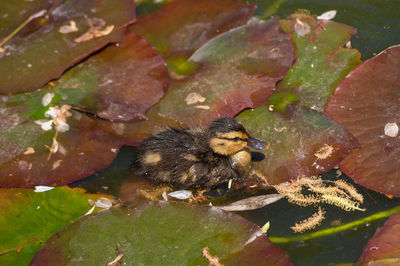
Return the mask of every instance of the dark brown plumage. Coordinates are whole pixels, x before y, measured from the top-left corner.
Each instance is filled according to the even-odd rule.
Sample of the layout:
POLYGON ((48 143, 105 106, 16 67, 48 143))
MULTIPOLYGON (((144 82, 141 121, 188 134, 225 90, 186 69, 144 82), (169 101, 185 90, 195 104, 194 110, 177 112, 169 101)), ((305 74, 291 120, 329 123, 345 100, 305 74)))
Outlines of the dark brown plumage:
POLYGON ((230 179, 237 179, 247 175, 250 167, 251 156, 248 147, 252 147, 256 149, 261 149, 265 148, 266 144, 249 136, 244 127, 233 118, 220 118, 211 123, 207 129, 199 128, 184 128, 180 129, 168 128, 160 132, 153 135, 144 141, 137 149, 137 159, 132 166, 132 171, 141 176, 149 178, 156 181, 169 183, 171 185, 182 188, 199 187, 210 187, 219 183, 227 181, 230 179))

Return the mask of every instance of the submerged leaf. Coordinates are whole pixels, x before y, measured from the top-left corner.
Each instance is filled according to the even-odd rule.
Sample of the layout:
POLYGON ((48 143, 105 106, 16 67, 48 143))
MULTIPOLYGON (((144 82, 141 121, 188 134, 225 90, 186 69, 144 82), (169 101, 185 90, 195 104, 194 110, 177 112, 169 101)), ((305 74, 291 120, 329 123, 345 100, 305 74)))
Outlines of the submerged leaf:
POLYGON ((219 208, 225 211, 242 211, 253 210, 258 209, 273 203, 283 198, 283 196, 279 194, 267 194, 269 195, 265 195, 255 196, 241 200, 232 203, 228 205, 220 206, 216 206, 219 208))
POLYGON ((90 199, 95 200, 104 195, 92 194, 85 194, 83 189, 71 189, 67 187, 58 187, 48 191, 40 193, 36 193, 31 189, 0 189, 0 265, 27 265, 45 241, 55 233, 79 217, 85 214, 91 207, 88 201, 90 199))
POLYGON ((125 255, 123 260, 131 264, 156 265, 205 265, 209 262, 202 256, 202 251, 205 247, 209 247, 209 253, 218 257, 220 263, 228 265, 241 265, 245 262, 249 265, 291 265, 288 256, 280 249, 271 245, 264 233, 258 227, 239 216, 219 210, 215 207, 161 202, 143 204, 133 209, 119 208, 113 208, 94 215, 86 216, 66 227, 55 236, 50 239, 32 260, 31 265, 52 265, 69 264, 79 259, 82 264, 89 265, 103 265, 115 259, 115 252, 116 248, 125 255), (97 233, 102 230, 101 238, 97 233))
POLYGON ((261 106, 255 109, 242 112, 237 118, 254 137, 269 143, 269 149, 258 154, 265 158, 258 162, 253 162, 253 167, 266 176, 270 184, 277 184, 303 175, 310 176, 326 172, 335 166, 353 149, 358 146, 358 142, 349 132, 334 121, 330 119, 323 114, 309 109, 297 104, 292 104, 287 106, 285 112, 270 112, 266 106, 261 106))
POLYGON ((396 163, 400 160, 400 140, 398 136, 396 127, 400 122, 400 103, 399 99, 400 87, 400 45, 388 49, 377 56, 366 61, 348 75, 340 84, 330 99, 326 112, 331 117, 347 128, 360 142, 361 148, 353 151, 340 165, 342 171, 352 178, 358 183, 373 190, 391 195, 400 196, 400 164, 396 163))
MULTIPOLYGON (((17 6, 22 9, 15 8, 15 1, 8 1, 1 14, 11 16, 16 13, 20 16, 20 12, 24 13, 23 17, 28 17, 40 10, 46 10, 46 16, 36 18, 25 26, 2 47, 4 51, 0 53, 0 72, 2 76, 0 83, 0 94, 31 91, 39 88, 51 79, 58 78, 62 72, 73 64, 81 60, 91 53, 103 47, 110 42, 121 41, 123 34, 123 27, 134 18, 134 1, 126 0, 117 1, 107 0, 103 1, 87 0, 73 0, 69 1, 46 1, 35 3, 34 7, 30 7, 23 11, 24 5, 17 6), (59 32, 60 28, 68 25, 72 20, 79 31, 59 32), (76 38, 87 32, 92 32, 92 37, 83 41, 77 42, 76 38)), ((0 40, 5 37, 18 27, 23 20, 13 19, 10 23, 0 21, 0 28, 4 28, 0 32, 0 40)))

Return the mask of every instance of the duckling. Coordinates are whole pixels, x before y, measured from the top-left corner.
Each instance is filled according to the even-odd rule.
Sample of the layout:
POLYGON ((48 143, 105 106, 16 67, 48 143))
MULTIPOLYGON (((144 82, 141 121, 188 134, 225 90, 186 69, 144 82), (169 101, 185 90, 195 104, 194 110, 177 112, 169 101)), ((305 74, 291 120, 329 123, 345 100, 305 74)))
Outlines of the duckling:
POLYGON ((233 118, 226 117, 215 120, 206 129, 202 128, 168 128, 145 139, 137 149, 137 159, 133 164, 131 170, 142 177, 146 177, 158 182, 163 182, 179 188, 208 188, 231 179, 239 179, 246 176, 250 171, 251 154, 249 148, 260 150, 266 148, 266 143, 250 136, 242 125, 233 118))

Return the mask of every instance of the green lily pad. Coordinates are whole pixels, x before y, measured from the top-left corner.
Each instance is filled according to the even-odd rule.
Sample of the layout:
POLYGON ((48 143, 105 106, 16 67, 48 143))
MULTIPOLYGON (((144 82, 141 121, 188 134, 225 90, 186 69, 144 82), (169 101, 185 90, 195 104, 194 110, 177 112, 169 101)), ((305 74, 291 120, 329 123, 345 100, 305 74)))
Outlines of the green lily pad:
POLYGON ((90 199, 95 201, 105 195, 95 194, 85 194, 83 189, 71 189, 67 187, 57 187, 49 191, 41 192, 35 192, 30 189, 0 189, 0 265, 27 265, 46 240, 58 231, 79 217, 88 212, 91 208, 88 201, 90 199))
POLYGON ((339 85, 329 102, 326 113, 347 128, 360 142, 361 148, 354 151, 340 164, 342 170, 359 184, 376 191, 393 195, 400 196, 400 165, 398 164, 400 151, 400 142, 398 131, 400 124, 400 103, 399 99, 400 83, 400 46, 395 46, 385 50, 377 56, 366 61, 350 73, 339 85))
MULTIPOLYGON (((94 0, 71 0, 60 4, 48 2, 36 2, 38 6, 27 9, 31 14, 24 14, 24 16, 30 16, 38 14, 44 14, 30 22, 1 47, 5 50, 0 53, 0 72, 2 76, 0 83, 0 93, 4 94, 31 91, 39 88, 52 79, 58 78, 67 68, 86 57, 86 56, 112 42, 116 42, 122 40, 125 25, 134 18, 134 1, 127 0, 117 1, 107 0, 99 2, 94 0), (46 9, 36 11, 38 7, 46 9), (85 34, 90 38, 82 38, 85 34), (92 34, 87 34, 90 29, 92 34)), ((7 1, 7 5, 1 13, 11 16, 15 13, 14 1, 7 1)), ((5 23, 5 27, 11 27, 2 31, 3 34, 8 34, 13 31, 18 19, 11 23, 5 23)), ((0 40, 7 36, 1 35, 0 40)), ((23 5, 17 5, 23 9, 23 5)), ((0 24, 2 29, 4 24, 0 24)))
POLYGON ((255 109, 245 111, 236 117, 255 138, 263 140, 269 143, 269 149, 261 152, 265 158, 258 162, 254 162, 253 167, 259 171, 268 178, 268 182, 272 184, 280 183, 288 180, 288 179, 319 174, 326 172, 338 164, 350 151, 358 146, 357 140, 343 127, 323 114, 297 104, 289 104, 283 112, 273 112, 269 110, 267 106, 261 106, 255 109))
POLYGON ((198 48, 210 39, 226 31, 246 23, 253 13, 255 9, 255 4, 243 3, 236 0, 204 0, 200 1, 194 0, 177 0, 168 4, 161 9, 150 14, 139 16, 137 20, 129 29, 146 38, 158 51, 163 57, 172 60, 167 60, 169 64, 174 68, 181 62, 178 58, 183 58, 183 62, 198 48))
POLYGON ((289 258, 281 249, 273 246, 259 228, 238 215, 225 212, 211 206, 194 206, 186 204, 160 202, 144 204, 132 209, 122 208, 114 208, 88 216, 83 217, 77 221, 63 229, 50 239, 46 243, 31 261, 31 265, 62 265, 79 263, 83 265, 104 265, 114 260, 118 254, 124 254, 120 262, 133 265, 208 265, 209 261, 202 255, 204 248, 208 247, 210 255, 218 257, 220 263, 227 265, 240 265, 244 263, 250 265, 291 265, 289 258))
POLYGON ((283 81, 278 84, 276 92, 281 92, 285 91, 295 93, 299 96, 301 103, 306 106, 318 111, 324 111, 330 96, 341 80, 356 66, 360 63, 360 53, 354 49, 342 48, 345 44, 355 32, 355 29, 347 25, 331 21, 319 20, 311 16, 303 14, 294 14, 289 17, 293 19, 280 21, 282 28, 292 36, 298 58, 297 62, 288 73, 283 81))
POLYGON ((370 238, 368 242, 364 248, 363 252, 357 264, 358 266, 367 265, 377 265, 381 266, 390 265, 399 265, 400 261, 400 247, 399 243, 400 235, 400 214, 395 214, 390 217, 385 223, 382 227, 378 228, 374 236, 370 238))
POLYGON ((71 116, 65 115, 68 130, 63 129, 56 134, 56 127, 50 118, 45 117, 44 113, 49 110, 50 106, 44 107, 40 102, 42 98, 31 98, 26 95, 18 95, 26 97, 26 104, 22 101, 17 105, 0 104, 0 127, 2 131, 0 138, 0 187, 32 187, 36 185, 63 185, 83 178, 107 167, 115 157, 122 144, 120 138, 111 131, 118 126, 107 121, 94 118, 76 111, 69 111, 71 116), (50 121, 52 129, 44 128, 36 123, 40 121, 50 121), (49 147, 53 147, 54 152, 50 153, 49 147), (54 137, 58 144, 54 144, 54 137), (110 132, 105 129, 110 128, 110 132))

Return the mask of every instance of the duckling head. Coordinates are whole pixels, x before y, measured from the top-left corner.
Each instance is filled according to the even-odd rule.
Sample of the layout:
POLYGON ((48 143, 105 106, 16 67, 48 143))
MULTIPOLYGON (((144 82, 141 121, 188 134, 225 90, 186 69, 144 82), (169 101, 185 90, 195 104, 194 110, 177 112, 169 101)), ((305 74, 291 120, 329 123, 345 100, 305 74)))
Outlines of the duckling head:
POLYGON ((226 156, 230 156, 237 153, 242 150, 246 149, 248 147, 259 150, 261 150, 267 147, 267 145, 264 141, 258 140, 252 137, 248 134, 246 130, 239 122, 232 118, 228 117, 224 117, 216 120, 211 123, 207 130, 209 137, 209 143, 211 148, 215 153, 226 156))

